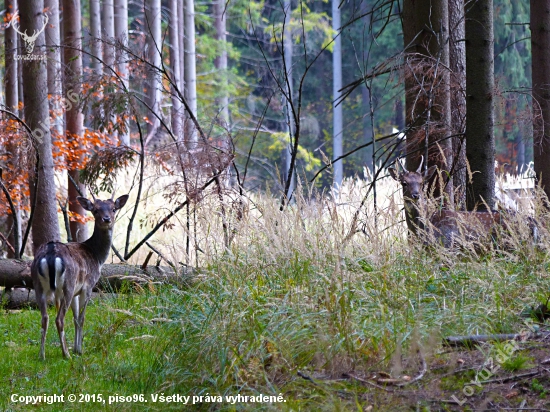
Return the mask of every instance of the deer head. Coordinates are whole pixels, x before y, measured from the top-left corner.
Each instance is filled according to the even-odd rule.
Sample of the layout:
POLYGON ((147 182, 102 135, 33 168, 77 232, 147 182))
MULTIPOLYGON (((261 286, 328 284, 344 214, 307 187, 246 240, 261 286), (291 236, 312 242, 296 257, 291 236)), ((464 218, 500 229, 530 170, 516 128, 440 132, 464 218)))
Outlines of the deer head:
POLYGON ((396 168, 388 168, 388 171, 395 180, 401 183, 403 190, 403 196, 406 202, 418 203, 418 201, 422 199, 424 183, 430 180, 436 170, 437 166, 433 166, 429 168, 423 173, 421 173, 423 162, 423 156, 421 156, 421 161, 418 169, 414 172, 407 171, 405 167, 399 162, 395 163, 400 166, 403 171, 398 172, 396 168))
POLYGON ((31 54, 33 52, 36 40, 40 34, 44 31, 48 23, 49 19, 48 15, 45 13, 45 21, 43 27, 39 30, 35 30, 31 36, 29 36, 26 29, 25 32, 21 32, 19 29, 18 21, 17 23, 18 12, 15 12, 10 21, 6 27, 6 29, 11 25, 16 32, 21 36, 25 43, 25 47, 27 54, 31 54))

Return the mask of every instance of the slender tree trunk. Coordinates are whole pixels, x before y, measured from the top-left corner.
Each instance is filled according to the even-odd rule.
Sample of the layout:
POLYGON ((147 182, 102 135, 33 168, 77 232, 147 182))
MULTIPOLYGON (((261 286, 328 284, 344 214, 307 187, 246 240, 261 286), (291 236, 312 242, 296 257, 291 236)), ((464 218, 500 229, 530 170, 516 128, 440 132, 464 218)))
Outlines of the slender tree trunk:
MULTIPOLYGON (((99 58, 102 58, 102 44, 100 40, 101 38, 101 13, 100 0, 89 0, 90 18, 91 51, 91 54, 99 58)), ((102 74, 102 67, 100 61, 97 59, 92 57, 91 62, 91 66, 94 73, 98 76, 102 74)))
POLYGON ((218 105, 220 109, 220 119, 224 126, 227 127, 229 120, 229 100, 227 92, 228 83, 227 76, 228 61, 227 52, 227 40, 226 29, 227 22, 226 5, 226 1, 222 0, 216 0, 214 3, 214 22, 216 34, 215 35, 221 49, 214 63, 221 81, 220 80, 221 95, 218 100, 218 105))
MULTIPOLYGON (((102 33, 105 37, 106 42, 111 42, 115 36, 114 21, 114 5, 113 0, 102 0, 101 7, 101 23, 102 33)), ((110 68, 112 69, 115 61, 115 51, 113 46, 107 43, 103 43, 103 60, 105 64, 103 71, 105 75, 110 76, 112 75, 110 68)))
POLYGON ((495 175, 494 167, 495 155, 495 146, 493 126, 494 63, 493 0, 479 0, 468 4, 466 14, 466 102, 467 108, 466 131, 467 146, 466 153, 470 168, 473 173, 472 181, 468 183, 466 199, 468 211, 478 207, 485 208, 482 202, 485 202, 490 209, 494 207, 494 197, 495 175))
POLYGON ((177 0, 178 14, 178 35, 179 55, 180 61, 179 65, 180 69, 180 74, 179 76, 181 84, 181 91, 184 91, 185 87, 185 78, 184 74, 185 62, 185 54, 184 50, 185 46, 185 32, 184 25, 185 21, 184 2, 186 0, 177 0))
MULTIPOLYGON (((449 205, 454 206, 454 188, 453 181, 449 174, 453 164, 453 148, 452 139, 448 137, 452 135, 451 120, 451 96, 449 62, 449 13, 447 0, 440 0, 432 3, 432 26, 436 34, 435 41, 431 44, 430 51, 437 59, 435 69, 437 72, 437 76, 433 81, 440 80, 439 87, 434 87, 434 108, 430 111, 433 116, 433 120, 438 126, 438 130, 433 133, 433 139, 438 141, 437 150, 441 153, 436 157, 434 162, 442 173, 443 182, 439 182, 445 185, 443 189, 445 193, 449 205)), ((437 197, 443 194, 439 186, 435 188, 434 195, 437 197)), ((425 132, 429 136, 430 131, 425 132)))
MULTIPOLYGON (((337 36, 334 41, 333 54, 333 160, 343 155, 343 116, 342 103, 338 104, 341 95, 342 83, 342 50, 340 29, 341 27, 341 12, 339 8, 340 4, 340 0, 332 0, 332 27, 337 36)), ((340 187, 343 179, 343 161, 339 160, 333 164, 334 171, 333 182, 336 187, 340 187)))
MULTIPOLYGON (((66 94, 68 101, 74 100, 74 96, 80 96, 81 92, 82 74, 81 33, 81 23, 80 0, 63 0, 63 6, 64 16, 63 20, 64 28, 64 41, 67 46, 64 50, 65 70, 65 79, 66 94)), ((83 160, 82 155, 79 159, 69 160, 68 171, 70 177, 68 181, 68 189, 69 211, 76 213, 84 218, 87 213, 76 199, 79 195, 79 191, 85 193, 85 186, 79 183, 79 168, 83 160), (78 184, 79 190, 75 187, 73 180, 78 184)), ((81 143, 83 136, 83 123, 84 117, 76 101, 66 112, 66 131, 68 141, 72 141, 72 145, 82 152, 81 143)), ((70 221, 71 236, 74 241, 85 241, 88 237, 87 226, 84 222, 70 221)))
MULTIPOLYGON (((114 0, 114 34, 116 38, 122 45, 127 46, 128 40, 128 7, 127 0, 114 0)), ((126 56, 123 50, 118 50, 117 69, 126 87, 129 87, 128 78, 128 65, 126 62, 126 56)), ((130 136, 129 125, 126 123, 126 133, 119 133, 119 140, 120 144, 128 146, 130 145, 130 136)))
MULTIPOLYGON (((184 24, 185 28, 185 60, 185 68, 184 72, 185 76, 185 96, 193 114, 196 117, 197 113, 196 74, 195 30, 195 21, 194 0, 185 0, 185 8, 184 10, 185 20, 184 24)), ((186 128, 186 138, 189 143, 189 147, 193 147, 197 142, 197 131, 195 130, 195 126, 191 121, 187 121, 186 128)))
POLYGON ((550 0, 531 0, 530 5, 531 40, 532 58, 532 76, 533 102, 535 117, 533 121, 533 134, 534 165, 537 181, 543 188, 548 198, 550 199, 550 0))
MULTIPOLYGON (((5 75, 4 79, 5 91, 5 104, 7 109, 17 114, 19 101, 18 86, 18 64, 13 55, 18 54, 17 47, 17 34, 11 25, 5 29, 5 75)), ((13 230, 11 230, 9 240, 15 250, 15 254, 8 249, 8 258, 20 258, 19 252, 21 248, 21 215, 19 203, 14 202, 16 220, 13 215, 9 214, 7 219, 8 229, 13 226, 13 230), (17 227, 13 225, 17 223, 17 227)), ((17 142, 13 138, 8 141, 6 148, 8 155, 8 162, 7 166, 9 176, 16 177, 20 168, 19 161, 20 156, 17 142)), ((17 11, 17 0, 5 0, 5 7, 8 19, 17 11)), ((10 178, 7 182, 14 182, 10 184, 11 193, 18 193, 20 188, 14 179, 10 178)))
MULTIPOLYGON (((38 168, 39 178, 36 190, 37 206, 32 224, 33 246, 34 250, 44 243, 51 241, 60 241, 60 235, 57 216, 56 191, 50 129, 49 111, 47 95, 47 70, 45 50, 45 36, 43 32, 37 36, 33 53, 38 59, 22 60, 25 105, 24 109, 25 119, 30 129, 34 131, 36 142, 36 148, 40 157, 38 168)), ((44 0, 26 0, 19 5, 21 31, 29 33, 39 32, 43 29, 45 21, 43 13, 44 7, 44 0)), ((36 175, 30 181, 31 193, 34 193, 34 182, 36 182, 36 175)))
POLYGON ((61 70, 60 35, 59 0, 45 0, 45 6, 48 10, 49 21, 45 31, 47 48, 48 63, 47 67, 48 73, 48 88, 50 107, 54 121, 53 129, 55 132, 51 139, 55 141, 63 136, 63 117, 61 113, 61 105, 59 100, 62 96, 61 70))
POLYGON ((180 55, 179 32, 180 27, 178 17, 178 0, 170 0, 169 5, 170 18, 169 27, 170 53, 170 59, 171 75, 175 86, 172 86, 171 91, 172 94, 171 99, 172 103, 171 120, 172 131, 178 141, 182 139, 182 104, 176 92, 176 86, 179 91, 183 91, 182 84, 180 76, 181 72, 180 65, 180 55))
POLYGON ((456 166, 453 175, 453 180, 455 192, 455 202, 460 210, 464 210, 466 205, 466 185, 467 179, 465 127, 466 103, 465 93, 466 89, 466 60, 465 31, 464 0, 449 0, 449 29, 450 33, 449 56, 451 75, 451 122, 452 126, 451 133, 461 135, 453 138, 453 153, 456 166))
POLYGON ((285 0, 283 5, 285 12, 285 26, 283 42, 285 66, 286 86, 289 98, 286 103, 285 119, 287 124, 287 132, 289 137, 289 141, 287 145, 283 150, 283 175, 285 184, 282 186, 286 187, 286 183, 290 177, 291 181, 288 191, 285 195, 289 200, 295 188, 295 174, 293 170, 290 176, 291 161, 292 157, 293 141, 296 129, 293 115, 291 102, 293 97, 293 75, 292 71, 293 59, 293 47, 292 34, 290 29, 292 9, 291 0, 285 0))
MULTIPOLYGON (((364 144, 366 144, 373 141, 372 128, 370 112, 370 92, 366 85, 361 87, 362 94, 363 122, 363 136, 364 144)), ((373 158, 373 145, 370 145, 365 149, 364 160, 366 166, 372 174, 374 165, 373 158)))
MULTIPOLYGON (((145 0, 144 4, 145 10, 145 25, 144 30, 147 36, 147 55, 149 63, 159 69, 161 65, 161 56, 160 51, 162 47, 161 18, 161 0, 145 0)), ((146 102, 153 112, 160 114, 160 83, 158 70, 153 69, 149 71, 146 83, 147 94, 147 98, 146 102)), ((147 126, 147 142, 153 138, 160 124, 158 119, 151 113, 149 116, 149 122, 147 126)))

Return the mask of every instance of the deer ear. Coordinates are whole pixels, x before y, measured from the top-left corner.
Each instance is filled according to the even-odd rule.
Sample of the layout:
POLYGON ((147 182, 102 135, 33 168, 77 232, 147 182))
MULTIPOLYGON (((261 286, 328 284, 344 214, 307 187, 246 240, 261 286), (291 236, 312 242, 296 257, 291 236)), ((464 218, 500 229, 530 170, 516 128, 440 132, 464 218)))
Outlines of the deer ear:
POLYGON ((430 180, 437 169, 437 165, 433 165, 425 171, 423 175, 423 179, 426 181, 430 180))
POLYGON ((115 209, 118 210, 122 208, 126 203, 129 197, 129 195, 123 195, 116 199, 115 204, 115 209))
POLYGON ((88 211, 92 211, 93 209, 94 204, 86 198, 78 196, 80 197, 77 197, 77 200, 84 209, 88 211))
POLYGON ((396 170, 395 168, 391 167, 387 169, 390 174, 390 175, 394 180, 399 181, 399 174, 396 170))

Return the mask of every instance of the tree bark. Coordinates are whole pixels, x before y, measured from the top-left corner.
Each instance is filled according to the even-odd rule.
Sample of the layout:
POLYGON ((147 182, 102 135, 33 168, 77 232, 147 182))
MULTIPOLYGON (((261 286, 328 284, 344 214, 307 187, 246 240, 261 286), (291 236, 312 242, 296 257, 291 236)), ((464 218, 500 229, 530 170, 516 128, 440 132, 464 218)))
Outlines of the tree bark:
MULTIPOLYGON (((63 0, 64 20, 64 41, 67 46, 64 51, 65 69, 65 82, 67 101, 72 103, 66 112, 66 124, 67 138, 78 151, 82 153, 83 125, 84 117, 79 107, 78 102, 73 100, 81 94, 82 74, 81 30, 80 0, 63 0)), ((75 159, 69 159, 68 172, 70 177, 68 181, 68 191, 69 211, 79 214, 83 218, 87 213, 76 199, 81 193, 85 194, 86 190, 85 186, 79 182, 79 167, 83 161, 83 154, 75 159), (78 191, 74 183, 78 184, 78 191)), ((75 241, 82 241, 88 238, 87 226, 84 222, 70 221, 71 238, 75 241)))
MULTIPOLYGON (((161 64, 161 56, 160 51, 162 47, 161 18, 161 0, 144 0, 145 15, 144 30, 146 34, 146 45, 148 62, 156 68, 160 68, 161 64)), ((155 113, 160 114, 160 82, 158 69, 149 69, 145 85, 147 98, 146 101, 150 109, 155 113)), ((154 136, 160 124, 159 120, 152 113, 148 115, 149 121, 147 125, 147 135, 146 142, 149 142, 154 136)))
MULTIPOLYGON (((14 56, 18 53, 17 48, 18 45, 17 34, 11 25, 5 29, 5 75, 4 79, 5 99, 5 104, 7 109, 17 114, 19 105, 18 80, 18 63, 14 56)), ((19 254, 22 242, 21 235, 21 214, 19 205, 14 199, 15 213, 15 219, 11 212, 8 216, 7 223, 8 228, 14 226, 10 233, 9 242, 14 247, 15 253, 12 253, 8 247, 8 257, 13 257, 20 258, 19 254)), ((19 161, 19 146, 14 138, 10 138, 6 146, 6 150, 8 153, 7 172, 8 176, 16 177, 20 168, 19 161)), ((17 10, 17 0, 5 0, 5 8, 9 19, 17 10)), ((19 186, 14 178, 8 178, 10 193, 15 193, 19 192, 19 186)))
MULTIPOLYGON (((343 103, 339 101, 341 95, 342 83, 342 54, 341 35, 340 31, 341 27, 341 12, 339 8, 340 4, 340 0, 332 0, 332 27, 337 36, 334 41, 333 54, 333 156, 333 160, 343 155, 343 103)), ((339 188, 343 180, 343 160, 339 160, 333 164, 333 183, 335 187, 339 188)))
POLYGON ((61 113, 61 107, 60 100, 62 97, 61 61, 60 44, 61 44, 60 37, 59 0, 45 0, 45 6, 48 10, 49 21, 45 31, 46 39, 48 62, 47 66, 48 76, 48 92, 51 97, 49 100, 51 113, 54 120, 53 130, 55 130, 55 135, 51 137, 54 142, 58 139, 62 138, 63 134, 63 117, 61 113))
POLYGON ((532 60, 532 86, 534 113, 533 130, 534 169, 536 174, 537 184, 541 185, 546 195, 550 200, 550 0, 531 0, 530 5, 531 40, 532 60))
MULTIPOLYGON (((91 51, 92 55, 102 59, 102 44, 100 40, 101 38, 101 15, 100 0, 89 0, 90 18, 91 51)), ((92 57, 91 62, 92 70, 96 75, 100 76, 102 72, 102 67, 100 61, 96 58, 92 57)))
POLYGON ((170 0, 169 6, 170 18, 169 26, 170 54, 170 64, 172 80, 175 85, 171 87, 171 99, 172 103, 171 114, 171 120, 172 132, 177 140, 182 140, 183 133, 182 128, 182 104, 176 92, 176 87, 181 93, 183 90, 180 76, 181 72, 180 63, 180 53, 179 34, 180 26, 178 18, 178 0, 170 0))
POLYGON ((291 179, 288 192, 283 194, 290 199, 295 187, 295 173, 290 171, 293 145, 293 141, 296 137, 295 135, 296 127, 292 111, 293 87, 293 75, 292 71, 293 59, 293 45, 292 34, 290 29, 292 9, 291 0, 285 0, 283 5, 285 14, 285 29, 283 35, 284 61, 285 61, 286 90, 288 97, 285 108, 285 119, 286 127, 289 138, 288 144, 283 150, 283 171, 284 183, 283 187, 286 187, 286 182, 291 179))
POLYGON ((451 132, 460 136, 453 137, 453 159, 456 165, 453 174, 453 181, 455 193, 455 202, 459 209, 464 210, 466 205, 466 186, 467 178, 466 155, 465 125, 466 107, 466 100, 465 96, 466 88, 466 61, 465 30, 464 0, 449 0, 449 33, 450 37, 449 48, 449 59, 451 74, 451 132))
MULTIPOLYGON (((128 43, 128 7, 127 0, 114 0, 114 34, 116 39, 125 47, 128 43)), ((128 65, 126 62, 126 57, 123 50, 118 50, 117 65, 117 69, 121 78, 122 78, 125 86, 129 87, 128 78, 128 65)), ((126 123, 126 132, 118 134, 120 143, 123 145, 130 146, 130 136, 129 125, 126 123)))
POLYGON ((113 0, 102 0, 101 7, 101 26, 103 30, 102 34, 104 35, 105 39, 103 46, 103 60, 105 64, 103 71, 106 76, 111 76, 112 74, 111 70, 115 60, 115 51, 113 46, 107 43, 112 41, 115 36, 114 27, 114 7, 113 0))
MULTIPOLYGON (((49 108, 47 94, 47 73, 45 49, 45 36, 43 30, 37 37, 33 53, 38 58, 31 60, 22 60, 25 105, 24 109, 25 119, 36 138, 36 149, 40 157, 38 166, 37 205, 32 225, 33 245, 34 250, 44 243, 51 241, 60 241, 60 235, 57 215, 56 192, 50 130, 49 108)), ((21 31, 29 33, 39 32, 43 29, 45 21, 43 13, 44 7, 44 0, 26 0, 20 4, 20 15, 21 31)), ((30 184, 32 198, 36 176, 32 176, 30 184)))
MULTIPOLYGON (((449 18, 447 0, 418 0, 403 2, 403 27, 406 52, 405 76, 406 110, 407 125, 410 129, 407 134, 407 170, 416 170, 420 162, 420 157, 424 156, 424 171, 431 164, 437 164, 446 185, 444 190, 449 203, 453 205, 453 183, 452 179, 447 182, 453 159, 452 141, 449 137, 451 124, 450 111, 449 42, 449 18)), ((435 186, 435 197, 443 194, 440 190, 440 183, 435 186)))
POLYGON ((177 0, 178 16, 178 35, 179 55, 180 61, 179 65, 180 69, 180 73, 181 91, 184 92, 185 84, 184 86, 185 80, 184 71, 185 65, 185 54, 184 50, 185 42, 185 25, 184 0, 177 0))
POLYGON ((467 159, 473 175, 467 186, 467 207, 469 211, 477 207, 485 210, 485 203, 490 210, 494 207, 494 197, 495 175, 494 167, 495 157, 495 146, 493 126, 494 122, 493 107, 494 81, 494 59, 493 0, 479 0, 468 4, 466 12, 466 96, 467 114, 466 123, 467 159))
MULTIPOLYGON (((184 47, 185 53, 185 68, 184 72, 185 76, 185 96, 190 107, 192 113, 196 118, 197 112, 196 74, 195 28, 195 21, 194 0, 184 0, 185 4, 184 14, 185 18, 184 26, 185 28, 185 43, 184 47)), ((190 148, 194 147, 198 141, 195 126, 192 121, 186 121, 186 139, 190 148)))

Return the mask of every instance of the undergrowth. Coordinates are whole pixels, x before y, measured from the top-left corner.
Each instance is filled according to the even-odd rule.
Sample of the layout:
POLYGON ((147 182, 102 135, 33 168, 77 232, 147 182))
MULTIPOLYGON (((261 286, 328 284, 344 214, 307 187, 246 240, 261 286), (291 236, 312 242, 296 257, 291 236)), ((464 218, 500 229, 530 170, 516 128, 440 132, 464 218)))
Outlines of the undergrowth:
MULTIPOLYGON (((450 335, 513 333, 522 328, 520 314, 525 308, 546 301, 550 285, 544 232, 537 246, 513 233, 515 250, 502 250, 491 244, 482 254, 465 249, 450 251, 408 243, 399 215, 399 201, 394 187, 387 191, 376 216, 372 206, 358 215, 356 225, 350 222, 365 190, 355 181, 336 200, 318 197, 300 198, 281 213, 277 200, 266 196, 255 198, 242 219, 231 218, 232 244, 224 248, 216 206, 196 211, 203 236, 201 268, 192 285, 186 288, 154 285, 139 294, 124 294, 97 301, 88 308, 82 356, 63 361, 54 326, 49 331, 45 363, 38 361, 39 313, 32 310, 2 313, 0 375, 8 378, 1 388, 1 407, 6 410, 26 410, 26 405, 10 402, 11 394, 31 395, 81 393, 111 395, 144 394, 148 402, 105 405, 109 410, 182 410, 182 403, 154 403, 150 394, 204 396, 193 408, 201 410, 364 410, 371 405, 376 410, 392 411, 409 402, 401 397, 377 393, 346 375, 385 371, 395 377, 417 374, 419 350, 429 363, 442 357, 442 337, 450 335), (281 395, 285 403, 229 403, 224 396, 281 395), (213 396, 214 403, 203 400, 213 396)), ((44 410, 97 410, 97 404, 64 402, 62 406, 40 404, 44 410)), ((530 362, 528 356, 519 354, 506 367, 518 371, 530 362)), ((445 384, 460 391, 460 385, 445 380, 445 384)), ((74 333, 67 317, 69 342, 74 333)), ((547 389, 535 387, 541 395, 547 389)))

